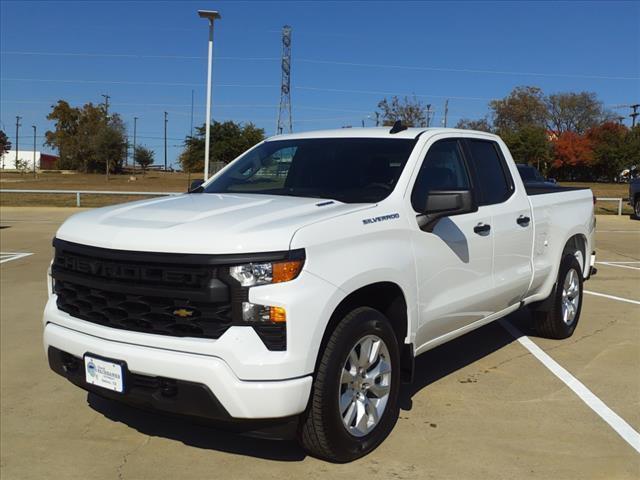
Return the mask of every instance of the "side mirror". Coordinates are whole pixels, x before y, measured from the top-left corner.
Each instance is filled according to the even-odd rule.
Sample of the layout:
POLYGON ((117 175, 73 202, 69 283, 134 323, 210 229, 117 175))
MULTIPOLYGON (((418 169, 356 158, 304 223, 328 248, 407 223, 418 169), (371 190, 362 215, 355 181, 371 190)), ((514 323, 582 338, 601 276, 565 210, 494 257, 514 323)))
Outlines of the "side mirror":
POLYGON ((429 232, 432 232, 438 220, 442 218, 452 216, 475 212, 478 208, 471 190, 457 190, 455 191, 430 191, 425 200, 424 205, 418 218, 418 223, 421 230, 429 232))
POLYGON ((199 188, 204 184, 204 179, 195 179, 197 180, 193 180, 188 191, 188 193, 200 193, 203 189, 199 188))

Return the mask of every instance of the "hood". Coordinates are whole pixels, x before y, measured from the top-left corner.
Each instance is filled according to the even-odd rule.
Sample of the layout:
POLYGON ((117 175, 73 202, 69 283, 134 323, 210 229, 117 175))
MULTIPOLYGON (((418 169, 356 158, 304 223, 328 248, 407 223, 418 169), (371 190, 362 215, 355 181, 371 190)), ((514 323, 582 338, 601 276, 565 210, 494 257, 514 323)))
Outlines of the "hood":
POLYGON ((246 194, 208 194, 202 193, 152 199, 92 210, 77 214, 67 220, 59 229, 56 235, 60 239, 72 242, 106 248, 135 251, 221 254, 262 252, 288 250, 292 237, 298 229, 310 224, 373 206, 369 204, 348 204, 322 199, 281 196, 246 194))

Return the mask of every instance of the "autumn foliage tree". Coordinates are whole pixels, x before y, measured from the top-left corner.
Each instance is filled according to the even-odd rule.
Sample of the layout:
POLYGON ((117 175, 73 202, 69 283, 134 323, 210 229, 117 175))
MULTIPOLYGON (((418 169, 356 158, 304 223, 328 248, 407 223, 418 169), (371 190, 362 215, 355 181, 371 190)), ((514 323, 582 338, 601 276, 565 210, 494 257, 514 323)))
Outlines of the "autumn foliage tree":
POLYGON ((593 156, 592 143, 587 137, 573 132, 568 131, 560 134, 553 143, 554 156, 553 167, 556 172, 562 177, 569 179, 589 179, 589 169, 593 162, 593 156))

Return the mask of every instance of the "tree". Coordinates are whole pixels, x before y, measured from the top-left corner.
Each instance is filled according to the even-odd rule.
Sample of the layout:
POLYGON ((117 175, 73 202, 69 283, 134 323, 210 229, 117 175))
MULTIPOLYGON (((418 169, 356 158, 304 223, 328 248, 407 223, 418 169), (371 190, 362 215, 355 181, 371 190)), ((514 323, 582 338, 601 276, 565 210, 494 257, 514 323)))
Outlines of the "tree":
POLYGON ((547 124, 549 129, 559 134, 568 131, 579 133, 581 134, 603 121, 605 115, 602 103, 597 98, 596 94, 592 92, 587 92, 573 93, 569 92, 549 95, 545 101, 548 114, 548 120, 547 124))
POLYGON ((474 120, 463 118, 458 121, 455 128, 462 129, 477 130, 479 131, 490 132, 494 131, 488 119, 485 118, 474 120))
POLYGON ((405 96, 401 101, 397 96, 393 96, 390 101, 385 98, 378 103, 379 112, 376 113, 382 118, 383 125, 390 126, 394 124, 397 120, 401 120, 402 124, 408 127, 426 127, 428 122, 427 111, 424 105, 415 96, 411 99, 405 96))
POLYGON ((110 173, 120 171, 126 154, 125 126, 118 114, 107 115, 103 107, 89 103, 80 108, 71 106, 68 102, 60 100, 52 109, 47 119, 55 121, 55 130, 45 132, 46 144, 57 149, 60 155, 59 168, 79 170, 85 172, 104 172, 108 165, 110 173))
POLYGON ((12 145, 4 131, 0 130, 0 156, 4 155, 10 151, 12 145))
MULTIPOLYGON (((228 121, 220 123, 214 121, 211 127, 210 161, 228 163, 247 150, 266 138, 263 129, 258 128, 252 123, 244 124, 228 121)), ((202 171, 204 167, 205 138, 205 125, 196 128, 196 134, 192 136, 187 136, 185 140, 185 148, 178 159, 183 170, 187 172, 202 171)))
POLYGON ((150 165, 154 163, 154 152, 150 149, 143 146, 137 146, 134 155, 134 162, 139 165, 144 173, 150 165))
POLYGON ((614 122, 607 122, 590 129, 586 135, 592 146, 594 159, 593 166, 593 171, 596 179, 601 178, 605 178, 609 180, 614 180, 624 168, 627 168, 640 159, 640 147, 633 140, 634 135, 638 132, 631 133, 627 127, 614 122))
POLYGON ((537 87, 527 86, 516 87, 507 97, 499 100, 493 100, 488 104, 493 113, 493 122, 495 127, 500 134, 509 131, 515 131, 525 126, 546 127, 547 111, 544 96, 541 89, 537 87))
POLYGON ((590 180, 592 175, 590 168, 593 162, 593 151, 591 141, 585 136, 580 135, 574 132, 562 132, 553 143, 554 155, 553 168, 561 178, 572 179, 586 179, 590 180))
POLYGON ((503 133, 502 137, 509 149, 514 159, 517 163, 526 163, 534 165, 545 174, 547 169, 546 162, 550 159, 551 147, 545 128, 531 125, 526 125, 515 131, 507 131, 503 133))

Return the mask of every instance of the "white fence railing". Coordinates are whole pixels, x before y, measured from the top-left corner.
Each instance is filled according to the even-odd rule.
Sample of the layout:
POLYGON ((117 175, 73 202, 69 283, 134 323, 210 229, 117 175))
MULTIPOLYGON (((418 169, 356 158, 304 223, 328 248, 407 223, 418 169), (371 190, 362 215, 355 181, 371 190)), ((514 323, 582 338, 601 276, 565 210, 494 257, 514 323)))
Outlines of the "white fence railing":
POLYGON ((617 213, 619 216, 622 215, 623 205, 623 198, 614 198, 602 197, 598 197, 597 196, 596 201, 613 201, 618 202, 618 213, 617 213))
MULTIPOLYGON (((0 189, 0 193, 50 194, 72 194, 76 196, 76 206, 81 207, 81 194, 102 195, 125 195, 134 196, 138 195, 143 196, 176 196, 185 192, 151 192, 129 191, 111 191, 73 190, 50 190, 28 189, 0 189)), ((623 204, 624 198, 597 197, 596 201, 608 201, 617 202, 618 204, 617 214, 622 216, 623 204)))
POLYGON ((51 190, 29 189, 0 189, 0 193, 13 193, 36 194, 72 194, 76 196, 76 207, 81 207, 81 195, 85 194, 98 195, 113 195, 144 196, 174 196, 182 194, 184 192, 151 192, 129 191, 106 191, 102 190, 98 191, 88 190, 51 190))

